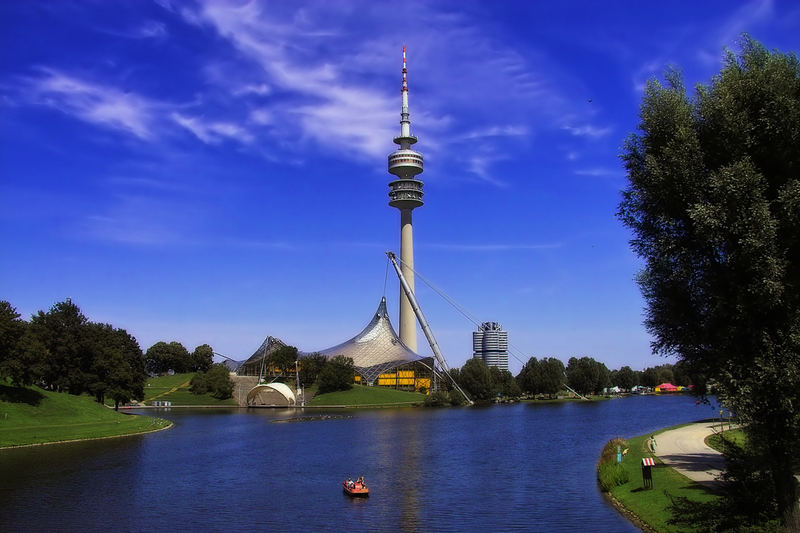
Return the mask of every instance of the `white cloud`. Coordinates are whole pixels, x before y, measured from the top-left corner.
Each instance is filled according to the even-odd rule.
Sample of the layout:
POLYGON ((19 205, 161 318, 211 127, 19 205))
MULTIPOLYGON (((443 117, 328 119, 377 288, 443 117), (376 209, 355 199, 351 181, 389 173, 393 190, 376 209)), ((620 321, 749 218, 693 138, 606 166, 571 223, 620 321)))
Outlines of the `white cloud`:
POLYGON ((592 168, 578 169, 573 172, 577 175, 597 177, 606 176, 619 175, 621 171, 617 170, 599 167, 594 167, 592 168))
POLYGON ((149 140, 154 137, 154 120, 160 104, 147 98, 128 92, 123 92, 115 88, 91 83, 49 68, 40 68, 41 77, 27 79, 28 83, 41 102, 90 123, 130 133, 141 139, 149 140))
POLYGON ((190 132, 206 144, 216 144, 226 139, 233 139, 245 144, 251 143, 254 139, 253 135, 243 128, 230 122, 207 122, 197 117, 190 117, 174 112, 169 115, 173 121, 190 132))
POLYGON ((263 83, 259 84, 249 84, 235 90, 233 94, 239 96, 252 94, 260 96, 264 96, 268 95, 272 93, 271 87, 266 84, 263 83))
POLYGON ((165 25, 163 22, 152 21, 147 21, 140 27, 136 30, 135 35, 141 38, 149 38, 160 39, 166 37, 167 33, 165 25))
POLYGON ((607 135, 614 130, 610 127, 599 127, 588 124, 577 126, 568 125, 562 126, 562 129, 567 131, 572 135, 580 137, 600 138, 607 135))

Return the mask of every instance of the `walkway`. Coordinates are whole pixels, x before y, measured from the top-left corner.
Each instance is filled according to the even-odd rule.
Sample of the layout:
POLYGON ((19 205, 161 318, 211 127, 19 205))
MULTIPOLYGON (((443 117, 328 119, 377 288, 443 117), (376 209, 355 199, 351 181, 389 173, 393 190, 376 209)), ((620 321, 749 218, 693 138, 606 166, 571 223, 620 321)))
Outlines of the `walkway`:
POLYGON ((695 423, 679 428, 663 432, 656 436, 657 445, 655 454, 667 465, 689 478, 711 489, 718 489, 721 485, 717 478, 725 467, 725 462, 722 454, 706 445, 705 438, 713 433, 711 421, 695 423))

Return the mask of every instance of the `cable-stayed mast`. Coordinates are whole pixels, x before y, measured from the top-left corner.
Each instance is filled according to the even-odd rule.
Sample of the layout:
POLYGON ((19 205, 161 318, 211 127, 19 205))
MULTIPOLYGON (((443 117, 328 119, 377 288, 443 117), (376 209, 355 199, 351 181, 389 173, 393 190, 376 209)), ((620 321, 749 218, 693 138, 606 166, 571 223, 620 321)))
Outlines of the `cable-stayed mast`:
MULTIPOLYGON (((388 171, 396 177, 389 185, 389 205, 400 210, 401 218, 401 244, 400 251, 403 273, 413 294, 414 292, 412 210, 423 205, 423 182, 417 179, 417 175, 423 172, 423 155, 410 148, 418 139, 410 133, 410 119, 408 101, 406 50, 404 45, 403 51, 402 86, 401 90, 402 102, 401 110, 400 135, 393 140, 400 147, 388 157, 388 171)), ((414 311, 408 298, 401 287, 400 295, 399 336, 403 343, 415 352, 417 349, 416 324, 414 311)))

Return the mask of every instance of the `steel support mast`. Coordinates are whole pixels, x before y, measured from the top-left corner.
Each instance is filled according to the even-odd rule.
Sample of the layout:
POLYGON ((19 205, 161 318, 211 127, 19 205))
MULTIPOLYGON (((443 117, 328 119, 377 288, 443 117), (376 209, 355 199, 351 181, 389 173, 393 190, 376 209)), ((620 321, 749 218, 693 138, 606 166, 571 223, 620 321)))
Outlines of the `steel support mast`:
POLYGON ((390 251, 386 253, 394 268, 398 276, 403 291, 407 297, 412 308, 434 354, 436 360, 453 385, 463 396, 469 404, 473 403, 464 391, 455 381, 449 373, 449 368, 438 346, 438 344, 428 323, 424 316, 415 296, 401 270, 394 253, 390 251))

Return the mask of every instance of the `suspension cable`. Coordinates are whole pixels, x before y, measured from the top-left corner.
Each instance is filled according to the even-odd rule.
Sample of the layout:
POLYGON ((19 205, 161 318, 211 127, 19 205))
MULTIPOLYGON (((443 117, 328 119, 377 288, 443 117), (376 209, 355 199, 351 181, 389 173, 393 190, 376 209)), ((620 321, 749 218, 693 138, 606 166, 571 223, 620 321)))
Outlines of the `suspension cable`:
MULTIPOLYGON (((473 323, 476 327, 480 327, 481 323, 477 318, 443 291, 437 287, 418 272, 414 268, 403 262, 401 258, 396 259, 407 268, 408 268, 429 287, 446 301, 468 320, 473 323)), ((509 354, 524 366, 527 363, 514 352, 517 352, 524 357, 524 354, 513 345, 509 344, 509 354)), ((387 263, 387 270, 388 268, 388 261, 387 263)))

